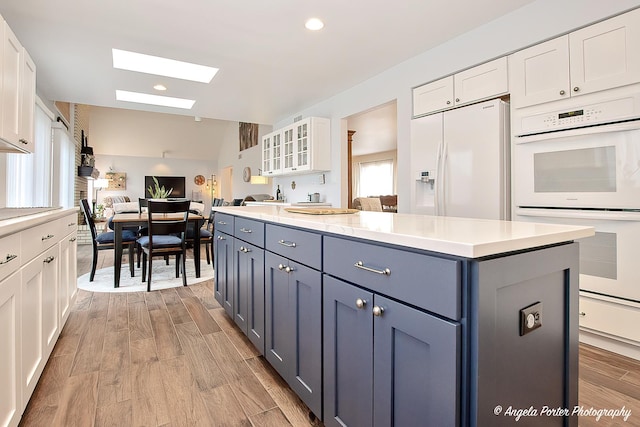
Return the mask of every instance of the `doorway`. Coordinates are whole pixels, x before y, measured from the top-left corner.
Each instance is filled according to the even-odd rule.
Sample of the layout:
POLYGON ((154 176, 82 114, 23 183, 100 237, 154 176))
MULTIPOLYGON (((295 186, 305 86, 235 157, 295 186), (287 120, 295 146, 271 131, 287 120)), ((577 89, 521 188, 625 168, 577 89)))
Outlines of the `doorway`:
POLYGON ((384 104, 346 118, 347 132, 347 161, 348 165, 347 178, 348 184, 347 188, 348 208, 354 208, 354 198, 363 197, 395 196, 397 192, 397 101, 394 100, 384 104))
POLYGON ((232 178, 233 174, 233 167, 229 166, 222 169, 220 174, 219 185, 220 197, 224 199, 226 203, 227 202, 231 203, 233 200, 233 182, 232 178))

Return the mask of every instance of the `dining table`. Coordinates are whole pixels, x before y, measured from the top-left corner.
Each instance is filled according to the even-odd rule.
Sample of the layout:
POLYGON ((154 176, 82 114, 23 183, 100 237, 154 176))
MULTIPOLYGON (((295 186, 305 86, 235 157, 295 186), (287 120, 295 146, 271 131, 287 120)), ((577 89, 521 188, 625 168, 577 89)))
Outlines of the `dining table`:
MULTIPOLYGON (((119 287, 123 251, 122 238, 122 233, 123 229, 131 227, 141 227, 148 226, 148 213, 117 213, 113 216, 112 221, 114 228, 115 251, 114 268, 114 287, 119 287)), ((200 233, 195 231, 193 246, 195 272, 196 278, 200 278, 200 233)), ((189 213, 188 217, 188 221, 194 223, 194 230, 199 230, 205 221, 204 217, 200 215, 189 213)), ((159 214, 153 216, 155 222, 158 218, 169 220, 183 219, 183 213, 176 213, 174 214, 159 214)))

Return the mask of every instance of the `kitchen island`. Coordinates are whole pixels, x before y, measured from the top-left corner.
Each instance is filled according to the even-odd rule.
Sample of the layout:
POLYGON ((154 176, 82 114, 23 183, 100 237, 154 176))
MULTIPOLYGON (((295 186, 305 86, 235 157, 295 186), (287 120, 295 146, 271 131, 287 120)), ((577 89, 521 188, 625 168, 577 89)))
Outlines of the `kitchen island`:
MULTIPOLYGON (((369 212, 341 215, 315 215, 291 213, 278 206, 217 207, 215 217, 215 297, 244 333, 314 413, 328 426, 387 426, 420 425, 459 426, 512 425, 517 412, 533 408, 540 414, 545 407, 573 409, 578 400, 578 244, 573 240, 593 235, 593 228, 583 227, 369 212)), ((541 416, 518 419, 522 425, 577 425, 577 417, 541 416)))

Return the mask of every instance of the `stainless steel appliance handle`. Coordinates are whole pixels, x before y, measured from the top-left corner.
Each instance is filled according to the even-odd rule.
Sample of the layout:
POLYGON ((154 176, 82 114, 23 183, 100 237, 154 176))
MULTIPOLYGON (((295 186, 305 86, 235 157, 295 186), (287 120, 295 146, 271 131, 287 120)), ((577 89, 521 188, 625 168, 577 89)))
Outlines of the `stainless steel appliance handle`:
POLYGON ((439 216, 440 202, 439 198, 440 196, 440 192, 439 187, 442 180, 441 171, 440 172, 441 164, 442 147, 443 141, 438 145, 436 161, 436 177, 435 175, 436 180, 434 190, 434 215, 439 216))

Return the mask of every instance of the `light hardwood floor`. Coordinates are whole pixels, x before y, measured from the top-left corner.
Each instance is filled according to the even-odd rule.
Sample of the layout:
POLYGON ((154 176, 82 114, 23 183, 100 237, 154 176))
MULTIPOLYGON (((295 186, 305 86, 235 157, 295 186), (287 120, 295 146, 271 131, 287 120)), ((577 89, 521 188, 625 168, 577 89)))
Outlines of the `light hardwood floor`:
MULTIPOLYGON (((96 293, 80 291, 78 298, 22 419, 22 426, 254 426, 322 426, 319 421, 310 419, 308 409, 253 347, 213 298, 213 283, 209 281, 201 284, 147 293, 96 293)), ((585 409, 620 409, 623 405, 633 413, 626 423, 621 419, 580 417, 580 426, 640 426, 640 362, 580 344, 580 403, 585 409)), ((78 246, 78 276, 90 271, 91 246, 78 246)), ((98 268, 113 266, 112 251, 101 251, 98 268)), ((212 268, 204 262, 202 268, 212 268)))

